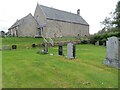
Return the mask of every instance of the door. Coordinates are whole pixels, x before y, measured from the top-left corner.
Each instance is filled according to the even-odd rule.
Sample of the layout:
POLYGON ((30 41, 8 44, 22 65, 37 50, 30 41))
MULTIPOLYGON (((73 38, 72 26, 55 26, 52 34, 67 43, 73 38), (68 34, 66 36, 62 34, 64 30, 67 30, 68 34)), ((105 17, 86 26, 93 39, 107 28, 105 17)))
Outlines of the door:
POLYGON ((42 35, 43 31, 43 27, 40 27, 38 33, 40 35, 42 35))

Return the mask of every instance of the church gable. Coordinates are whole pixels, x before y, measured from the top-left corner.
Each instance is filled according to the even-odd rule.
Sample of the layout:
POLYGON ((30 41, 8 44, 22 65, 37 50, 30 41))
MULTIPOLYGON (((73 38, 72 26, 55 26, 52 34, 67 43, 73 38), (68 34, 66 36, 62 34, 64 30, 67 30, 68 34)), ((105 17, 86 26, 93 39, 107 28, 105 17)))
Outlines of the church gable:
POLYGON ((10 35, 15 36, 34 36, 36 32, 36 28, 38 24, 37 23, 37 22, 34 18, 31 13, 21 19, 16 21, 9 29, 9 31, 10 35))
POLYGON ((34 17, 37 21, 39 24, 40 25, 45 25, 46 23, 46 18, 45 14, 40 6, 37 4, 37 6, 35 10, 34 17))

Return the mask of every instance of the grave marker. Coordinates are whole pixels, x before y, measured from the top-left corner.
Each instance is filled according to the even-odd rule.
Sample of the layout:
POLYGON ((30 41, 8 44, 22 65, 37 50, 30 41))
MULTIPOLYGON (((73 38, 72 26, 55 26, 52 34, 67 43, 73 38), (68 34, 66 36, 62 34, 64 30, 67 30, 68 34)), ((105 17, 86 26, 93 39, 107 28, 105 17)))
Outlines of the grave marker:
POLYGON ((98 40, 95 44, 95 45, 99 46, 99 42, 98 40))
POLYGON ((3 48, 3 50, 10 50, 12 49, 8 46, 10 45, 4 45, 3 48))
POLYGON ((36 47, 36 45, 34 44, 32 44, 32 48, 36 47))
POLYGON ((41 54, 48 54, 48 44, 46 43, 44 43, 42 44, 43 48, 41 51, 41 54))
POLYGON ((75 55, 76 51, 76 48, 74 44, 70 42, 70 43, 67 44, 67 58, 71 59, 76 57, 76 53, 75 55))
POLYGON ((58 51, 58 55, 63 55, 63 46, 61 45, 59 45, 58 51))
POLYGON ((46 53, 47 55, 48 51, 48 44, 46 42, 44 45, 44 53, 46 53))
POLYGON ((109 66, 115 67, 120 69, 120 38, 114 37, 110 37, 112 38, 108 38, 108 41, 106 41, 107 46, 106 44, 107 48, 106 52, 107 51, 106 57, 104 61, 104 65, 105 64, 109 66))
POLYGON ((17 49, 17 45, 12 45, 12 49, 17 49))

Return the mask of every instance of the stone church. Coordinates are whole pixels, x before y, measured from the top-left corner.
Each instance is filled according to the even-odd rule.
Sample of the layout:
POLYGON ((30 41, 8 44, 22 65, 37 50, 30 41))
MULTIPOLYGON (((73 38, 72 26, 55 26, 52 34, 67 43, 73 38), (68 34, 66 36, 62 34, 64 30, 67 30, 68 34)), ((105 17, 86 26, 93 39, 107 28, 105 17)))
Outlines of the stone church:
POLYGON ((73 14, 73 13, 60 10, 54 8, 48 7, 41 5, 37 4, 34 15, 33 17, 32 14, 29 14, 21 19, 16 21, 8 30, 9 34, 13 36, 18 36, 25 37, 23 36, 38 37, 42 37, 49 38, 47 37, 53 38, 58 37, 62 37, 73 36, 71 37, 78 36, 88 36, 89 34, 89 25, 80 15, 80 9, 77 10, 77 14, 73 14))

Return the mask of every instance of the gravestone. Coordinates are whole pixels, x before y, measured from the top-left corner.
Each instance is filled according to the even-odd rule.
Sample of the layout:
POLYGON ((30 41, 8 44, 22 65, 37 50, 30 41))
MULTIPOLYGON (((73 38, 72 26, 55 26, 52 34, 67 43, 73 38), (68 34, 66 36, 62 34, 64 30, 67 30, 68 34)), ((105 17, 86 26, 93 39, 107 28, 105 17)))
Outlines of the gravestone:
POLYGON ((106 57, 104 61, 104 65, 105 64, 109 66, 115 67, 120 69, 120 38, 114 37, 114 36, 110 38, 109 37, 107 43, 106 41, 107 51, 106 49, 107 52, 106 57))
POLYGON ((98 40, 95 44, 95 45, 99 46, 99 42, 98 40))
POLYGON ((58 55, 63 55, 63 46, 61 45, 59 45, 58 51, 58 55))
POLYGON ((76 48, 74 44, 70 42, 70 43, 67 44, 67 58, 71 59, 76 57, 76 53, 75 55, 76 51, 76 48))
POLYGON ((44 43, 42 44, 43 48, 41 51, 41 54, 47 54, 48 52, 48 44, 46 43, 44 43))
POLYGON ((103 46, 106 46, 106 43, 104 41, 103 46))
POLYGON ((36 47, 36 45, 34 44, 32 44, 32 48, 36 47))
POLYGON ((47 55, 48 51, 48 44, 46 42, 44 45, 44 53, 46 53, 47 55))
POLYGON ((10 45, 4 45, 3 48, 3 50, 10 50, 12 49, 8 46, 10 45))
POLYGON ((73 55, 74 59, 76 56, 76 46, 77 45, 73 44, 73 55))
POLYGON ((17 45, 12 45, 12 49, 17 49, 17 45))

